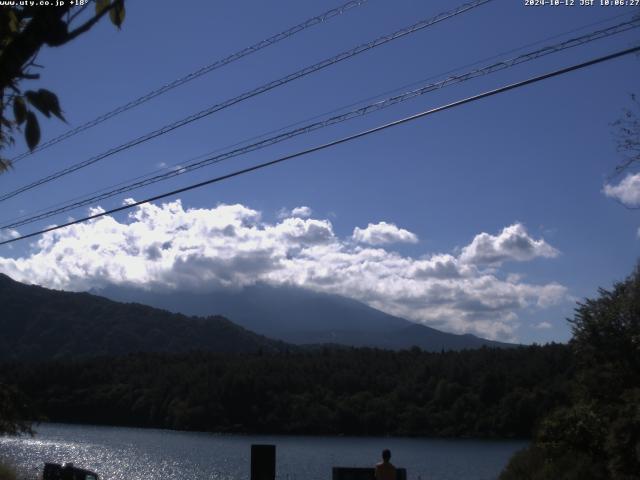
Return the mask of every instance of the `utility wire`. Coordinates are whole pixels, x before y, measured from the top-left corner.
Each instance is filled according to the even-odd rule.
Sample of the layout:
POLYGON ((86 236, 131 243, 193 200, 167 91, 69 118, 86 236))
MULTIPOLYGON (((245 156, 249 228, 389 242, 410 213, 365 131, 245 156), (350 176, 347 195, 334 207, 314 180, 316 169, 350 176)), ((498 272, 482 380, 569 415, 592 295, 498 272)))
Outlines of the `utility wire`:
MULTIPOLYGON (((453 74, 467 68, 473 67, 492 60, 501 58, 507 55, 557 39, 570 34, 626 16, 635 16, 635 12, 627 12, 603 19, 526 44, 449 70, 444 72, 421 79, 372 96, 367 97, 351 103, 283 126, 233 143, 176 163, 162 167, 147 173, 139 175, 111 186, 100 189, 93 193, 100 193, 116 187, 166 171, 170 167, 174 167, 178 170, 192 162, 229 148, 236 147, 286 130, 311 121, 319 119, 374 100, 378 100, 388 96, 442 77, 453 74)), ((83 195, 55 205, 59 206, 78 199, 87 197, 83 195)), ((40 209, 36 213, 46 210, 40 209)))
POLYGON ((15 228, 87 205, 102 200, 187 173, 213 164, 276 144, 294 137, 375 112, 442 88, 496 72, 554 53, 640 27, 640 18, 596 31, 508 59, 441 80, 437 82, 423 85, 419 88, 396 95, 326 119, 305 125, 239 148, 183 166, 178 169, 142 179, 126 185, 100 192, 90 197, 84 197, 80 200, 34 215, 17 219, 10 223, 0 226, 0 229, 15 228))
MULTIPOLYGON (((635 16, 635 12, 627 12, 603 19, 526 44, 455 68, 395 88, 342 106, 283 126, 215 149, 206 153, 201 154, 186 160, 181 161, 123 181, 109 187, 103 188, 93 193, 102 192, 114 187, 124 185, 129 182, 149 177, 164 171, 169 167, 181 168, 189 163, 226 149, 236 147, 286 130, 313 120, 319 119, 374 100, 378 100, 388 96, 442 77, 453 74, 467 68, 473 67, 492 60, 501 58, 507 55, 557 39, 570 34, 626 16, 635 16)), ((70 200, 70 201, 87 197, 84 195, 70 200)), ((62 205, 68 202, 62 202, 54 206, 62 205)))
MULTIPOLYGON (((6 229, 27 224, 81 207, 96 201, 111 197, 124 192, 139 188, 129 183, 156 176, 162 172, 166 172, 168 167, 176 167, 173 171, 179 171, 178 175, 188 172, 182 170, 193 162, 206 158, 215 153, 251 142, 305 123, 306 122, 322 118, 328 115, 339 112, 351 107, 392 94, 437 78, 492 60, 500 58, 504 56, 573 33, 629 15, 631 15, 627 12, 581 26, 486 58, 450 70, 424 79, 406 84, 401 87, 359 100, 348 105, 290 124, 214 150, 168 166, 146 173, 98 190, 91 193, 75 197, 66 201, 57 203, 49 207, 38 210, 31 214, 24 215, 5 221, 10 222, 0 227, 0 229, 6 229), (122 190, 117 187, 129 186, 133 187, 122 190)), ((582 37, 594 35, 622 27, 627 21, 607 29, 590 33, 582 37)), ((611 35, 620 31, 611 31, 611 35)), ((578 39, 574 39, 564 43, 572 42, 578 39)), ((552 46, 553 51, 559 51, 552 46)))
POLYGON ((288 29, 212 63, 202 67, 182 77, 172 81, 133 100, 70 130, 41 144, 33 150, 24 152, 11 159, 11 163, 16 163, 26 157, 72 137, 83 131, 94 127, 113 117, 136 107, 154 98, 204 75, 240 59, 277 43, 309 28, 327 21, 367 2, 367 0, 352 0, 340 6, 322 13, 288 29))
POLYGON ((268 91, 362 53, 428 27, 445 20, 456 16, 492 1, 493 0, 475 0, 430 18, 422 20, 414 24, 351 49, 268 83, 223 102, 215 105, 125 143, 50 175, 1 196, 0 201, 4 201, 36 187, 52 181, 93 164, 105 158, 189 124, 240 102, 268 91))
MULTIPOLYGON (((401 86, 351 103, 283 126, 215 149, 206 153, 200 154, 192 158, 171 164, 100 189, 88 194, 80 195, 65 201, 59 202, 51 206, 37 210, 32 213, 13 218, 10 222, 15 222, 29 218, 51 209, 65 206, 71 202, 75 202, 86 199, 88 195, 96 195, 127 184, 165 172, 170 168, 175 167, 175 170, 180 170, 183 166, 222 151, 252 142, 303 124, 362 104, 374 100, 383 98, 387 96, 444 76, 449 75, 474 66, 532 47, 599 25, 627 16, 636 16, 635 12, 626 12, 593 22, 502 52, 449 70, 423 79, 406 84, 401 86)), ((79 207, 62 210, 65 212, 79 207)), ((53 217, 52 213, 43 218, 53 217)), ((9 226, 0 226, 0 230, 9 226)))
POLYGON ((147 203, 192 190, 275 165, 363 137, 406 123, 443 111, 447 110, 528 85, 611 60, 640 51, 640 45, 604 56, 547 73, 491 90, 438 107, 434 108, 342 138, 263 163, 259 164, 171 191, 150 197, 140 201, 134 202, 60 225, 47 228, 0 242, 0 246, 60 229, 122 211, 147 203))

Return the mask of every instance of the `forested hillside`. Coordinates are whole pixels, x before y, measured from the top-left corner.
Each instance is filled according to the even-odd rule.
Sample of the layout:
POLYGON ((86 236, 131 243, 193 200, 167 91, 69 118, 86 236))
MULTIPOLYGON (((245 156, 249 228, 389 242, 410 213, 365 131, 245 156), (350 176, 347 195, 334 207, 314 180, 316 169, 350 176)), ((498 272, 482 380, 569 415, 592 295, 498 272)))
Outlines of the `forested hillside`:
POLYGON ((136 352, 184 352, 198 350, 217 352, 236 352, 279 351, 287 348, 284 343, 271 340, 244 329, 219 316, 204 318, 189 317, 137 304, 123 304, 85 293, 70 293, 21 284, 0 273, 0 303, 2 310, 0 317, 0 361, 17 360, 39 360, 59 358, 76 358, 103 355, 119 355, 136 352))
POLYGON ((502 437, 528 437, 542 415, 565 403, 568 396, 567 385, 573 366, 567 346, 557 344, 509 349, 483 349, 459 352, 429 353, 416 349, 398 352, 369 349, 323 349, 312 352, 283 354, 222 355, 202 353, 177 355, 139 354, 116 358, 100 358, 83 361, 6 365, 0 367, 0 378, 17 385, 35 404, 36 409, 49 420, 211 431, 365 435, 370 434, 502 437))

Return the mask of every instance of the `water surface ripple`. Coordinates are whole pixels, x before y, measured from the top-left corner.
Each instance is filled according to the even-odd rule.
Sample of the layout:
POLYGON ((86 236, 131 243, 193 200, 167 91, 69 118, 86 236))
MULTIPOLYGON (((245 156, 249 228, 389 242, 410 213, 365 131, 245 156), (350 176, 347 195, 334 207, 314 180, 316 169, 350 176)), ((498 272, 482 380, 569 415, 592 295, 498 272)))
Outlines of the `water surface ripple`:
POLYGON ((512 454, 526 445, 524 441, 498 441, 363 437, 314 437, 271 435, 230 435, 130 428, 57 424, 38 425, 36 437, 15 438, 0 437, 0 457, 7 458, 22 469, 34 473, 41 472, 44 461, 60 463, 72 462, 77 466, 93 470, 100 474, 103 480, 197 479, 240 480, 248 479, 250 470, 250 445, 258 443, 275 444, 277 449, 277 480, 331 480, 331 466, 371 466, 377 462, 382 448, 391 448, 394 464, 407 468, 408 480, 486 480, 495 479, 512 454))

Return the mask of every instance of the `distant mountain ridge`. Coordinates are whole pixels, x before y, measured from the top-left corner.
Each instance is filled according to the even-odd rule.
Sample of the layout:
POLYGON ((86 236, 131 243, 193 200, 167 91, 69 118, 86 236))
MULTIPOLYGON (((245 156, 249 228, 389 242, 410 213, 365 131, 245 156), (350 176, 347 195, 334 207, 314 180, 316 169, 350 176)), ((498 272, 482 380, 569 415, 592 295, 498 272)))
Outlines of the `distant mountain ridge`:
POLYGON ((127 287, 109 286, 93 292, 117 301, 141 303, 174 312, 200 316, 220 314, 247 329, 272 338, 299 345, 328 343, 360 347, 364 346, 399 350, 417 346, 427 351, 458 350, 483 347, 510 347, 514 345, 480 338, 470 334, 458 335, 444 332, 385 313, 352 299, 291 286, 275 287, 263 284, 258 284, 238 290, 225 290, 206 293, 197 293, 180 291, 160 293, 127 287))
POLYGON ((194 318, 138 304, 124 304, 86 293, 77 293, 58 291, 16 282, 6 275, 0 274, 0 361, 45 360, 67 358, 78 358, 102 355, 121 355, 138 352, 152 352, 175 353, 198 350, 222 353, 245 353, 286 351, 289 347, 282 342, 272 340, 249 331, 220 316, 208 316, 204 318, 194 318))
POLYGON ((455 335, 413 323, 377 310, 351 299, 292 287, 278 288, 260 284, 241 290, 203 294, 180 292, 162 294, 113 286, 101 290, 100 294, 64 292, 17 282, 0 273, 0 361, 45 360, 60 358, 78 358, 103 355, 121 355, 138 352, 154 352, 177 353, 197 350, 221 353, 279 352, 297 348, 291 344, 328 344, 359 347, 373 347, 398 350, 417 346, 428 351, 474 349, 484 346, 507 347, 513 346, 468 335, 455 335))

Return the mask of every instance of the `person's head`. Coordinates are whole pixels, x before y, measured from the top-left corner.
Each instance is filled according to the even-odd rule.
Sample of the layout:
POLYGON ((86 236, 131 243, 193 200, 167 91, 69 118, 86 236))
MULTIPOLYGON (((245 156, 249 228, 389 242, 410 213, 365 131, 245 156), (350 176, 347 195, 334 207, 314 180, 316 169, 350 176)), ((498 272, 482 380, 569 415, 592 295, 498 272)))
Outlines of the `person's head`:
POLYGON ((383 461, 387 462, 389 461, 391 457, 391 453, 389 449, 384 449, 382 452, 382 457, 383 461))

